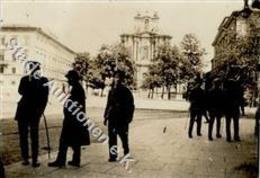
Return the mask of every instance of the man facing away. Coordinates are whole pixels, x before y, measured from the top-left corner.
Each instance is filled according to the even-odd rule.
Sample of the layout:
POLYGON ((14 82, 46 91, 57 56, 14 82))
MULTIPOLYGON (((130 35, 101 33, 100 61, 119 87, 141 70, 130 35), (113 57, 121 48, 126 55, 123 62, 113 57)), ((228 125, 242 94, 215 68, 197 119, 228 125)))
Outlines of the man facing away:
POLYGON ((124 155, 127 155, 129 152, 128 137, 128 133, 129 125, 132 120, 134 111, 134 99, 132 94, 130 90, 125 86, 122 83, 125 77, 125 73, 121 71, 117 71, 114 76, 114 80, 113 83, 112 88, 109 93, 106 107, 104 115, 104 125, 107 125, 107 121, 108 123, 109 148, 109 162, 115 162, 117 158, 118 155, 117 150, 117 135, 119 135, 120 139, 121 139, 124 151, 124 155))
POLYGON ((224 101, 225 107, 226 127, 226 136, 227 136, 226 140, 229 142, 231 142, 231 122, 233 119, 234 133, 234 140, 236 141, 240 141, 239 130, 239 122, 240 112, 239 110, 240 104, 242 97, 240 90, 239 82, 231 79, 230 79, 226 82, 225 89, 225 103, 224 101))
POLYGON ((221 121, 221 117, 222 117, 224 113, 223 112, 224 97, 224 93, 222 89, 221 88, 221 82, 219 79, 215 79, 213 82, 213 87, 209 92, 208 97, 209 110, 210 120, 208 130, 208 138, 211 142, 213 140, 212 136, 212 132, 215 120, 216 120, 216 136, 217 138, 221 138, 222 137, 220 133, 221 121))
POLYGON ((46 107, 48 99, 49 88, 43 85, 48 82, 47 78, 41 77, 39 73, 40 69, 40 64, 34 61, 30 61, 26 64, 29 69, 29 74, 25 76, 21 79, 18 91, 21 96, 22 96, 18 104, 15 119, 18 123, 19 137, 20 141, 21 155, 23 160, 22 165, 28 165, 31 163, 29 162, 28 137, 29 127, 30 129, 31 142, 32 156, 32 166, 37 167, 41 165, 38 163, 39 141, 39 127, 40 119, 46 107))
POLYGON ((195 121, 197 122, 197 136, 201 136, 201 127, 202 115, 205 108, 205 94, 201 87, 201 83, 203 83, 199 80, 198 80, 193 84, 195 85, 193 89, 190 92, 189 98, 190 104, 190 121, 188 133, 189 138, 192 138, 192 132, 195 121))

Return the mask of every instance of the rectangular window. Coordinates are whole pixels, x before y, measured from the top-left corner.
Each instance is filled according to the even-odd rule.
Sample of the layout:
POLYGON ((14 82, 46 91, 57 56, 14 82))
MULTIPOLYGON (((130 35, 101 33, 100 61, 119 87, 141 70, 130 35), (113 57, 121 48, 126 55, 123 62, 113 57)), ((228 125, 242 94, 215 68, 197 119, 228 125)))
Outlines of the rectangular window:
POLYGON ((2 37, 1 40, 1 45, 3 45, 4 47, 5 43, 5 37, 2 37))
POLYGON ((4 66, 2 66, 4 65, 0 66, 0 73, 4 73, 4 66))
POLYGON ((4 55, 0 54, 0 61, 4 61, 4 55))
POLYGON ((15 74, 16 72, 16 68, 14 66, 12 69, 12 73, 15 74))

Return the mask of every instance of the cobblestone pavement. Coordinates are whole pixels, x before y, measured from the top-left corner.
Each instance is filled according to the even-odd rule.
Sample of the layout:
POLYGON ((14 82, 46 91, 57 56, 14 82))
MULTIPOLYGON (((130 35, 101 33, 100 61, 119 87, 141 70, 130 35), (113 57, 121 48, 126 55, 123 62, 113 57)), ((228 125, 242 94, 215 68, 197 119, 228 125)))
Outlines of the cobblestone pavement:
MULTIPOLYGON (((187 119, 183 116, 175 118, 171 112, 153 111, 147 111, 140 114, 136 114, 134 121, 130 128, 130 145, 131 151, 134 161, 129 162, 128 169, 126 169, 126 164, 116 163, 111 163, 107 162, 108 156, 108 146, 100 143, 94 143, 88 147, 82 149, 82 164, 81 168, 73 168, 69 166, 61 169, 47 168, 47 162, 56 158, 56 152, 52 153, 52 159, 48 160, 47 155, 41 156, 41 167, 34 169, 30 167, 23 167, 20 162, 7 166, 6 171, 9 178, 17 177, 21 178, 24 177, 29 178, 31 177, 58 178, 113 177, 147 177, 151 178, 162 177, 185 178, 189 177, 196 178, 210 177, 223 178, 244 178, 257 177, 256 173, 257 151, 256 140, 253 135, 254 127, 254 119, 241 119, 240 124, 241 142, 226 143, 225 138, 225 133, 222 134, 224 138, 216 139, 212 142, 207 141, 207 124, 203 124, 202 137, 196 137, 194 133, 194 139, 187 138, 187 119)), ((224 127, 224 119, 222 120, 222 131, 224 127)), ((69 152, 69 161, 71 155, 69 152)))

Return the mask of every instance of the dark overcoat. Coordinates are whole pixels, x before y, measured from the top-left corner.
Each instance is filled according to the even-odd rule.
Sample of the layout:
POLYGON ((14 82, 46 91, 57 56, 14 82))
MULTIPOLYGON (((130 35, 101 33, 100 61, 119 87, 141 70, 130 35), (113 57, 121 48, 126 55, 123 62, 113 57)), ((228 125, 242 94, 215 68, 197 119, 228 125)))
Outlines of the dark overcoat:
POLYGON ((48 94, 49 90, 48 86, 44 85, 44 84, 48 82, 48 79, 44 77, 36 78, 32 76, 23 76, 21 80, 19 86, 18 93, 22 96, 19 102, 18 103, 17 109, 15 117, 15 120, 21 121, 24 120, 39 120, 44 111, 46 107, 48 99, 48 94))
POLYGON ((72 86, 70 96, 65 103, 64 106, 63 113, 64 111, 64 117, 63 126, 61 134, 61 138, 63 142, 69 146, 74 146, 89 145, 90 143, 90 138, 88 128, 87 126, 84 126, 84 122, 80 122, 77 118, 77 114, 73 115, 73 111, 79 107, 80 105, 81 107, 77 113, 84 112, 86 116, 85 109, 85 99, 86 99, 84 90, 80 83, 77 83, 72 86), (69 110, 69 108, 72 102, 77 102, 77 106, 73 109, 69 110))
POLYGON ((119 127, 124 126, 128 124, 132 121, 135 107, 134 104, 134 99, 132 94, 130 90, 126 87, 121 84, 115 88, 112 88, 109 93, 107 103, 106 109, 105 110, 104 117, 112 124, 119 127))

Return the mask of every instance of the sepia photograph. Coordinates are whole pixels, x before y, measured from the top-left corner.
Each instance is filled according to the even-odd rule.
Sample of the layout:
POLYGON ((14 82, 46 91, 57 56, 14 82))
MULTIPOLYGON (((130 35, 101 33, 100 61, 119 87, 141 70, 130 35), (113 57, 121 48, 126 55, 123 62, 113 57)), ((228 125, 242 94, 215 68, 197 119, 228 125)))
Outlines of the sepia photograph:
POLYGON ((260 0, 95 0, 0 0, 0 178, 225 178, 259 178, 260 92, 260 0))

